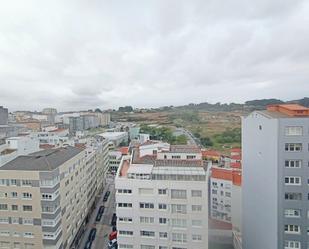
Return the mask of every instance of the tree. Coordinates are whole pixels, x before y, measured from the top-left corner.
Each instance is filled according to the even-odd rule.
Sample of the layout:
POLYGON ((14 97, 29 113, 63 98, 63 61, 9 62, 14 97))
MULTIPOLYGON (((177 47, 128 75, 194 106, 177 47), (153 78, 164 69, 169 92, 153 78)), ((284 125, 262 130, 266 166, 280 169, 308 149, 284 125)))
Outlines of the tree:
POLYGON ((213 146, 213 144, 212 140, 208 137, 202 137, 201 139, 200 137, 201 144, 205 147, 209 146, 213 146))
POLYGON ((119 107, 118 111, 121 112, 132 112, 133 111, 133 107, 131 106, 127 106, 123 107, 119 107))
POLYGON ((102 113, 102 112, 98 107, 97 109, 96 107, 95 112, 102 113))

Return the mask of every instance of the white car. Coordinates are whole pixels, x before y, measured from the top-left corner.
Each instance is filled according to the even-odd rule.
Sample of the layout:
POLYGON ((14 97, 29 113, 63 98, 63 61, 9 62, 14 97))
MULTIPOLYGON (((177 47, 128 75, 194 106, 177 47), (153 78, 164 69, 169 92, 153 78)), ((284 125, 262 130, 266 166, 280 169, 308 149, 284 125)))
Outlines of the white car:
POLYGON ((117 241, 118 240, 115 239, 111 240, 108 244, 108 249, 117 249, 118 247, 117 241))

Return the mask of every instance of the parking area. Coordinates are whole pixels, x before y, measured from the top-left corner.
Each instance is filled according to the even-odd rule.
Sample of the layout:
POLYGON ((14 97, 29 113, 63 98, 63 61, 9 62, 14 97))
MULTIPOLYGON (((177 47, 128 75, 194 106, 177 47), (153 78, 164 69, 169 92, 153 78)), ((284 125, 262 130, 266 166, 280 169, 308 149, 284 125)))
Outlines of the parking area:
POLYGON ((115 213, 115 187, 113 179, 109 178, 107 181, 107 186, 104 191, 95 209, 92 214, 81 242, 78 249, 84 249, 90 246, 88 241, 88 246, 87 244, 88 238, 94 235, 92 233, 90 236, 91 230, 96 229, 94 239, 91 244, 91 249, 107 249, 109 240, 108 236, 112 231, 111 221, 114 213, 115 213), (109 190, 109 195, 106 201, 102 202, 104 197, 109 190), (101 210, 102 216, 99 218, 98 213, 101 206, 101 210), (102 214, 102 206, 104 206, 104 211, 102 214))

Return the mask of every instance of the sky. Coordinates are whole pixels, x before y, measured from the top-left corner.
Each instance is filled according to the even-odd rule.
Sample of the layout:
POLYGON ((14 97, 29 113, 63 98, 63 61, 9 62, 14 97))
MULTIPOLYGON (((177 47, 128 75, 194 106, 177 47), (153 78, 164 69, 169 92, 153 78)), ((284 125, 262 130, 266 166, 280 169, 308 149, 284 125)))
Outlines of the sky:
POLYGON ((55 107, 61 111, 98 108, 105 109, 128 105, 136 107, 154 107, 205 102, 243 102, 250 99, 271 98, 279 98, 285 100, 298 99, 309 95, 309 0, 232 0, 129 0, 64 0, 43 1, 39 0, 11 0, 0 2, 0 104, 12 110, 40 110, 46 107, 55 107))

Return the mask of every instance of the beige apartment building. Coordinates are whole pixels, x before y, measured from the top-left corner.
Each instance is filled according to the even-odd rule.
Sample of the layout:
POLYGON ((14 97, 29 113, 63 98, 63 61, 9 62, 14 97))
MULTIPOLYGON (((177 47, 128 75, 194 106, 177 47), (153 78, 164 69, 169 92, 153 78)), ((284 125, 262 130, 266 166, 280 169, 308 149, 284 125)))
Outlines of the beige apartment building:
POLYGON ((27 156, 21 156, 8 163, 0 168, 0 248, 43 249, 74 248, 88 220, 89 215, 94 207, 96 195, 103 190, 105 173, 107 169, 108 160, 107 149, 107 142, 100 141, 83 148, 70 147, 71 146, 37 152, 27 156))

